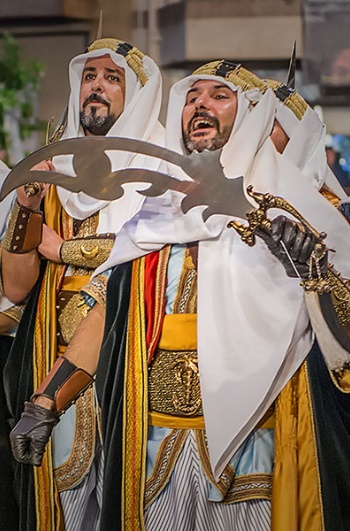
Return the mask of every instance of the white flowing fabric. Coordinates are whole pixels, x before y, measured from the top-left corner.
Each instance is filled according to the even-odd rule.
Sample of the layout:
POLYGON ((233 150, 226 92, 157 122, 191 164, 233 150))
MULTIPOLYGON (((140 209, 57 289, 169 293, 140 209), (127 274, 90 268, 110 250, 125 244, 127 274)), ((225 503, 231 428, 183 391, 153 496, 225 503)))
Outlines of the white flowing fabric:
MULTIPOLYGON (((7 220, 11 210, 13 201, 14 200, 15 192, 11 192, 4 200, 0 202, 0 241, 3 237, 6 229, 7 224, 7 220)), ((1 160, 0 163, 0 189, 4 181, 10 170, 1 160)), ((0 313, 6 310, 13 305, 7 298, 0 294, 0 313)))
MULTIPOLYGON (((72 60, 69 67, 69 74, 71 90, 69 104, 67 128, 62 139, 79 137, 85 135, 80 127, 79 112, 79 97, 82 74, 85 64, 88 59, 108 54, 116 65, 122 67, 125 71, 125 78, 126 90, 124 111, 109 131, 106 136, 112 136, 138 139, 160 145, 164 145, 164 129, 158 121, 158 117, 161 103, 161 77, 159 69, 153 61, 146 55, 143 59, 143 66, 148 79, 143 87, 135 73, 128 65, 124 57, 107 48, 81 54, 72 60)), ((58 193, 62 206, 70 216, 79 219, 84 219, 100 210, 99 218, 98 233, 113 232, 117 233, 125 221, 131 218, 140 208, 144 200, 142 195, 134 193, 135 185, 126 185, 124 196, 117 201, 101 201, 90 197, 83 193, 74 193, 58 187, 58 193)), ((146 168, 157 170, 160 164, 159 160, 142 155, 118 151, 107 151, 106 155, 110 158, 112 171, 124 168, 146 168)), ((75 176, 71 156, 56 156, 53 161, 56 168, 69 175, 75 176)))
POLYGON ((325 143, 326 129, 324 124, 320 120, 316 112, 308 105, 306 111, 300 121, 291 110, 282 102, 278 100, 276 117, 286 132, 290 139, 282 155, 292 161, 302 172, 318 190, 325 184, 342 200, 346 195, 339 182, 327 164, 325 152, 325 143))
MULTIPOLYGON (((224 216, 213 216, 204 224, 201 214, 204 207, 196 207, 184 215, 181 210, 181 193, 167 192, 161 199, 147 199, 141 211, 125 226, 117 237, 112 255, 103 268, 123 262, 160 248, 167 243, 181 243, 199 240, 198 285, 198 354, 204 415, 211 463, 214 474, 218 478, 224 467, 307 355, 313 340, 302 289, 298 280, 287 277, 283 267, 259 239, 253 249, 243 244, 235 231, 226 229, 228 218, 224 216)), ((275 95, 269 89, 250 112, 251 92, 245 93, 222 78, 220 80, 237 92, 239 113, 229 141, 223 149, 221 160, 227 177, 232 179, 243 174, 245 186, 252 184, 257 191, 281 196, 289 200, 316 229, 327 231, 326 244, 337 253, 330 259, 344 275, 350 275, 350 228, 343 216, 318 193, 313 183, 303 175, 296 165, 277 152, 269 137, 276 114, 277 102, 275 95)), ((167 146, 179 152, 183 151, 181 128, 181 115, 188 89, 198 79, 219 79, 215 76, 191 76, 175 85, 170 94, 166 132, 167 146)), ((274 210, 269 213, 271 219, 280 212, 274 210)), ((174 171, 179 178, 183 177, 179 172, 174 171)))

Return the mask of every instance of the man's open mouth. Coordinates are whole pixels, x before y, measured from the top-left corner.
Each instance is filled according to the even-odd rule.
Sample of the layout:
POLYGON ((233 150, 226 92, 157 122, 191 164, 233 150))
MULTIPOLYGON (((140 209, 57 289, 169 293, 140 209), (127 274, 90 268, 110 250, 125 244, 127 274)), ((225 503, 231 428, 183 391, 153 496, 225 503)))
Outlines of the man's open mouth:
POLYGON ((214 117, 204 116, 203 115, 199 116, 198 115, 194 115, 189 125, 189 132, 193 134, 194 133, 203 133, 208 130, 214 129, 219 131, 219 126, 218 121, 214 117))

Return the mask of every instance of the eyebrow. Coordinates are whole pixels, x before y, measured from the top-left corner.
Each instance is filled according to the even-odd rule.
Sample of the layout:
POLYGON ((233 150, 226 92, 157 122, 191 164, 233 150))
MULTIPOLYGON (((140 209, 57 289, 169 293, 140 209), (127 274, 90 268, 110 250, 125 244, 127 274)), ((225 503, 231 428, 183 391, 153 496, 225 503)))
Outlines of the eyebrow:
MULTIPOLYGON (((110 73, 117 73, 117 74, 122 76, 125 77, 125 74, 123 69, 115 68, 116 69, 112 68, 104 67, 105 72, 110 73)), ((84 67, 83 74, 87 72, 92 72, 92 73, 96 71, 96 67, 90 66, 84 67)))
MULTIPOLYGON (((232 91, 227 85, 223 84, 217 84, 219 85, 214 85, 213 89, 216 90, 222 89, 226 89, 232 92, 232 91)), ((195 93, 199 91, 199 89, 198 87, 194 87, 188 90, 190 91, 187 92, 187 96, 192 93, 195 93)))

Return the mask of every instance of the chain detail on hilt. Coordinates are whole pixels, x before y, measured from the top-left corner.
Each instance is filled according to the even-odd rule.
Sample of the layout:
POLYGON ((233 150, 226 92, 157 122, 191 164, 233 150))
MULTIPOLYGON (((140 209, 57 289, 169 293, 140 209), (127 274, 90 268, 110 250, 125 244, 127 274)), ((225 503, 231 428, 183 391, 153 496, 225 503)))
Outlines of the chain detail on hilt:
POLYGON ((309 266, 309 278, 301 281, 301 284, 306 291, 316 291, 320 293, 327 292, 331 290, 326 276, 322 274, 320 262, 325 255, 327 250, 325 243, 323 241, 327 235, 325 232, 318 232, 287 200, 269 193, 264 193, 255 192, 252 185, 247 187, 247 194, 254 199, 259 206, 248 211, 246 214, 248 225, 237 221, 233 220, 228 223, 228 228, 234 228, 240 236, 242 240, 250 246, 254 246, 256 241, 256 231, 261 230, 270 234, 271 226, 271 221, 267 216, 267 211, 272 208, 278 208, 294 216, 304 227, 308 231, 314 235, 316 239, 315 247, 308 262, 309 266), (314 277, 314 269, 317 273, 314 277))

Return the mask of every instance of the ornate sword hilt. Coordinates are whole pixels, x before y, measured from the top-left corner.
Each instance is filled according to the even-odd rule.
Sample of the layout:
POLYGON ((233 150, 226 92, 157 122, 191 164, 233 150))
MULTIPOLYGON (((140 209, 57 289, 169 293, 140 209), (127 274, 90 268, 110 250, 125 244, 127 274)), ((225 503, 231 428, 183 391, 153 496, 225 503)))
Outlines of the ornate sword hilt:
POLYGON ((319 263, 321 259, 325 256, 327 249, 323 241, 327 235, 325 232, 319 232, 284 198, 267 193, 263 193, 255 192, 252 185, 247 187, 247 194, 254 199, 259 206, 248 211, 246 214, 248 225, 233 220, 228 223, 228 228, 234 228, 240 236, 242 240, 250 246, 254 246, 256 241, 256 233, 259 229, 269 233, 271 228, 271 221, 267 216, 267 211, 272 208, 278 208, 293 215, 306 229, 316 237, 316 242, 314 250, 309 261, 310 269, 309 278, 300 282, 306 291, 316 291, 321 293, 325 291, 331 291, 327 279, 322 274, 319 263), (315 279, 312 275, 313 266, 315 266, 317 276, 315 279))

